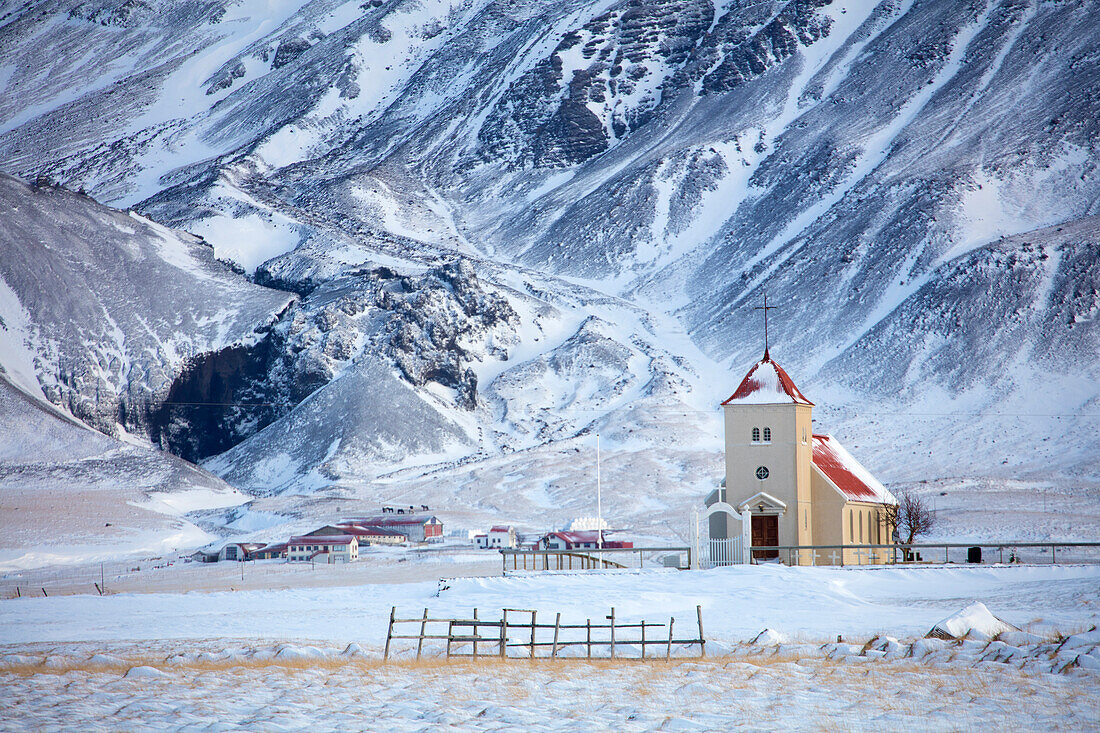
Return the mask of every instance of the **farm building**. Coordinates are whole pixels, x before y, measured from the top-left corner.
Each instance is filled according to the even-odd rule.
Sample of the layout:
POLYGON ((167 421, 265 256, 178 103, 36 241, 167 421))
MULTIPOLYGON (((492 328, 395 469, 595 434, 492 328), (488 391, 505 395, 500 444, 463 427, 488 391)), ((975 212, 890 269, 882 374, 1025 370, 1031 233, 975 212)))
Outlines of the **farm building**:
POLYGON ((308 561, 321 562, 332 564, 353 561, 358 559, 358 540, 352 535, 332 535, 330 536, 301 536, 291 538, 287 544, 287 559, 292 562, 301 561, 308 561))
POLYGON ((357 524, 340 524, 338 525, 327 525, 304 535, 307 536, 321 536, 350 535, 356 537, 360 547, 372 544, 401 544, 406 542, 406 535, 391 529, 365 527, 357 524))
POLYGON ((281 543, 276 543, 263 546, 250 552, 249 558, 254 560, 277 559, 286 557, 288 544, 285 542, 281 543))
POLYGON ((518 546, 517 534, 513 526, 493 526, 488 533, 475 535, 474 539, 477 547, 484 549, 514 548, 518 546))
POLYGON ((537 549, 552 550, 562 550, 595 549, 601 546, 606 549, 627 548, 633 547, 633 543, 628 541, 610 540, 606 539, 606 532, 604 532, 601 545, 601 532, 594 531, 565 531, 551 532, 543 536, 537 543, 537 549))
POLYGON ((339 523, 338 526, 353 525, 367 528, 393 532, 403 535, 409 542, 424 542, 441 541, 443 534, 443 523, 436 517, 431 515, 417 514, 385 513, 367 517, 352 518, 339 523))
POLYGON ((250 559, 250 553, 257 549, 263 547, 263 543, 229 543, 222 548, 218 553, 218 561, 244 561, 250 559))

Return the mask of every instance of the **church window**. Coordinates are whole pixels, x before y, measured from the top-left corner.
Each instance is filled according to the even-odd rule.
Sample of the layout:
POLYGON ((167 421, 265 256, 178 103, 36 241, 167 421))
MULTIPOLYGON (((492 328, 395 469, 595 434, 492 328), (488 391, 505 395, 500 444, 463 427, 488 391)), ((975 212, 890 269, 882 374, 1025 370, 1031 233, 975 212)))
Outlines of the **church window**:
POLYGON ((858 521, 859 527, 859 541, 862 545, 863 541, 863 529, 862 512, 860 512, 859 523, 858 521))
POLYGON ((869 511, 867 517, 867 536, 868 544, 873 544, 873 535, 872 528, 873 512, 869 511))
POLYGON ((752 427, 752 442, 757 443, 755 442, 760 442, 760 429, 757 427, 752 427))
POLYGON ((854 537, 855 533, 854 528, 854 510, 849 510, 849 540, 854 542, 854 537))
POLYGON ((807 442, 807 432, 805 427, 803 427, 802 432, 802 443, 804 446, 807 442))
POLYGON ((771 442, 771 431, 770 427, 764 427, 763 432, 763 442, 771 442))
POLYGON ((755 474, 758 479, 763 480, 767 479, 769 475, 769 471, 767 467, 763 466, 760 466, 756 469, 755 474))

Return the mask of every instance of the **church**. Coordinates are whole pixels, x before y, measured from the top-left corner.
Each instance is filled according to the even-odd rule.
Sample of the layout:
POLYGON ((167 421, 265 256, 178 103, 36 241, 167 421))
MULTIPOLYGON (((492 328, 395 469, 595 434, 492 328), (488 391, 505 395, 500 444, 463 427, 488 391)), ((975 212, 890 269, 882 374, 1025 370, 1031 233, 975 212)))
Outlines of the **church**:
POLYGON ((725 434, 725 481, 706 498, 711 540, 749 534, 753 548, 804 546, 801 551, 754 549, 751 557, 757 561, 778 558, 800 565, 886 563, 892 556, 890 549, 863 549, 859 546, 890 544, 894 530, 886 507, 898 501, 832 435, 812 433, 812 403, 804 396, 785 371, 771 359, 766 347, 763 358, 751 368, 732 395, 723 403, 725 434), (823 545, 848 546, 844 548, 819 548, 823 545))

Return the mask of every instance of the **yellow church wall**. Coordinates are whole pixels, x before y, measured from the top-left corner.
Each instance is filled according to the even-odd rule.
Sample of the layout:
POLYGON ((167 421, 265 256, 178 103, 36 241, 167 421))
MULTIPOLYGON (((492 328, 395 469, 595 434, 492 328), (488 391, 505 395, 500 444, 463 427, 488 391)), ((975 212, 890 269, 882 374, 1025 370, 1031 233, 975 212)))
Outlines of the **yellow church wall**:
MULTIPOLYGON (((811 486, 815 504, 814 523, 814 536, 818 545, 867 545, 890 544, 891 529, 886 525, 883 506, 876 503, 847 501, 818 471, 813 471, 811 486)), ((820 550, 816 564, 839 564, 842 558, 844 565, 867 564, 887 564, 891 555, 890 550, 882 549, 874 550, 874 557, 870 557, 870 552, 853 548, 842 551, 820 550)))
MULTIPOLYGON (((845 544, 860 545, 872 545, 889 544, 890 532, 886 526, 882 504, 858 502, 847 502, 843 510, 842 521, 847 539, 845 544)), ((845 564, 886 564, 891 559, 891 549, 877 548, 872 550, 860 551, 853 549, 845 550, 845 564)))
MULTIPOLYGON (((750 405, 739 404, 725 407, 726 494, 729 502, 736 507, 758 493, 764 492, 786 504, 786 511, 779 517, 779 545, 813 545, 814 533, 811 507, 810 468, 812 457, 811 406, 790 404, 750 405), (768 468, 768 478, 761 480, 755 474, 760 466, 768 468), (753 427, 761 430, 761 440, 754 442, 752 438, 753 427), (770 429, 771 441, 763 441, 765 427, 770 429)), ((808 556, 801 561, 809 565, 808 556)))

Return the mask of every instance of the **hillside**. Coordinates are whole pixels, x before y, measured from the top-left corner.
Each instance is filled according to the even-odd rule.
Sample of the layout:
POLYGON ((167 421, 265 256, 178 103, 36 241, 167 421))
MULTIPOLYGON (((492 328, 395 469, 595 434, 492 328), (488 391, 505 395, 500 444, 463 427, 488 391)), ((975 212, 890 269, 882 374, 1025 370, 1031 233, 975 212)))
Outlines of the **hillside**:
POLYGON ((669 539, 685 531, 687 511, 720 477, 720 425, 716 408, 762 351, 759 299, 772 301, 772 353, 818 407, 814 416, 889 484, 949 495, 947 535, 1093 536, 1100 467, 1094 438, 1100 407, 1100 55, 1100 8, 1092 4, 994 0, 968 3, 662 0, 287 2, 40 0, 1 11, 0 169, 30 181, 44 175, 70 191, 1 179, 7 225, 0 223, 5 301, 21 305, 30 329, 63 328, 4 353, 3 366, 24 386, 105 433, 134 435, 197 463, 257 498, 251 509, 265 517, 326 516, 352 501, 425 503, 542 528, 592 510, 595 433, 603 440, 608 508, 615 524, 669 539), (52 241, 49 288, 72 294, 64 303, 46 303, 24 240, 52 241), (139 268, 117 253, 139 241, 171 252, 139 268), (82 226, 113 233, 90 248, 76 236, 82 226))

